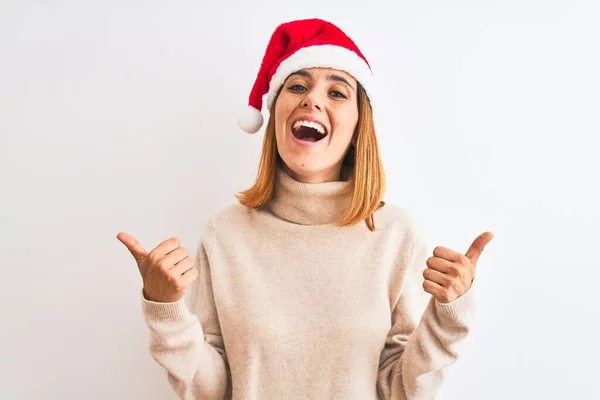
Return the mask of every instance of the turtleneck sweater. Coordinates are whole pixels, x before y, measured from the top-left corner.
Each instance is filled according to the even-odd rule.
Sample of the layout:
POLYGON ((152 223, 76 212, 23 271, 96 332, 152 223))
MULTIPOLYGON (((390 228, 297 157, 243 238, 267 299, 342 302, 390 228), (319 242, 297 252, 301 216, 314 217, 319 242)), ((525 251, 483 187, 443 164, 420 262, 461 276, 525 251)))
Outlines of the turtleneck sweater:
POLYGON ((222 209, 207 220, 196 250, 196 265, 200 274, 188 289, 187 296, 176 302, 164 303, 149 301, 142 295, 142 311, 150 332, 150 355, 166 370, 169 383, 181 399, 288 400, 328 399, 359 400, 384 399, 429 400, 436 396, 445 378, 449 366, 455 362, 473 321, 475 308, 473 287, 451 303, 440 303, 423 289, 423 272, 430 253, 420 226, 404 207, 387 203, 374 213, 375 231, 370 231, 364 222, 348 227, 337 227, 335 222, 349 202, 353 180, 318 183, 304 183, 295 180, 279 168, 273 198, 268 207, 258 210, 235 204, 222 209))

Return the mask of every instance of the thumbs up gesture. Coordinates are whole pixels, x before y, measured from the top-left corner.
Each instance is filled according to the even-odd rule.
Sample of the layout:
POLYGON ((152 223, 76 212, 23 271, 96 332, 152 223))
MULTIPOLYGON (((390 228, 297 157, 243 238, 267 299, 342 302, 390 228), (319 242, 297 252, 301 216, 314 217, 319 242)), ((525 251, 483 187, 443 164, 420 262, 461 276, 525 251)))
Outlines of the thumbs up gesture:
POLYGON ((161 243, 149 253, 143 247, 134 237, 127 233, 121 232, 117 235, 117 239, 123 243, 131 253, 136 261, 143 280, 143 295, 148 300, 158 302, 176 302, 183 297, 187 288, 199 275, 193 258, 189 256, 188 250, 181 246, 179 239, 175 238, 169 238, 161 243))
POLYGON ((474 279, 477 261, 485 247, 491 240, 494 236, 492 232, 485 232, 474 240, 467 252, 463 255, 455 251, 445 247, 439 246, 434 249, 433 256, 427 259, 426 263, 428 267, 423 273, 424 278, 423 287, 426 292, 431 294, 439 303, 448 303, 453 301, 468 291, 474 279))

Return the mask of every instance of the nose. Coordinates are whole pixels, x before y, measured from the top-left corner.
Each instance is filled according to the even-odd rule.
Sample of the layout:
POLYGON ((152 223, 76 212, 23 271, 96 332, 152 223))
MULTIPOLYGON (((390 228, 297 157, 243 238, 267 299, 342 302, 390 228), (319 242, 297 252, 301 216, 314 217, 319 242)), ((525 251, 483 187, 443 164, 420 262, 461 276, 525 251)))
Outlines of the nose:
POLYGON ((303 109, 304 108, 308 108, 312 109, 313 107, 320 111, 321 111, 321 106, 319 105, 317 100, 316 100, 314 95, 307 95, 302 104, 303 109))

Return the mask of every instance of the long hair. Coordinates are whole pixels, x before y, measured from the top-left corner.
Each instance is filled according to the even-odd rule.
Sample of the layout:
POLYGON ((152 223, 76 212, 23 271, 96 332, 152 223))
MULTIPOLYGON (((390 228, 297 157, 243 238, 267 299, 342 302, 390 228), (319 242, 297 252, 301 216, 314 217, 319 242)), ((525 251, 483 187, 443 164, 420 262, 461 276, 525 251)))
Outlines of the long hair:
MULTIPOLYGON (((375 231, 374 212, 385 204, 382 200, 385 190, 385 175, 377 140, 371 106, 364 88, 358 82, 357 93, 357 102, 359 114, 354 136, 356 140, 356 146, 351 145, 343 160, 343 167, 350 167, 354 178, 351 199, 344 214, 336 221, 336 225, 341 227, 354 225, 364 220, 370 230, 375 231)), ((236 194, 239 203, 251 208, 260 209, 268 205, 274 193, 277 170, 281 159, 277 149, 275 129, 275 105, 280 91, 274 100, 270 111, 270 115, 265 132, 256 180, 253 186, 246 190, 236 194)))

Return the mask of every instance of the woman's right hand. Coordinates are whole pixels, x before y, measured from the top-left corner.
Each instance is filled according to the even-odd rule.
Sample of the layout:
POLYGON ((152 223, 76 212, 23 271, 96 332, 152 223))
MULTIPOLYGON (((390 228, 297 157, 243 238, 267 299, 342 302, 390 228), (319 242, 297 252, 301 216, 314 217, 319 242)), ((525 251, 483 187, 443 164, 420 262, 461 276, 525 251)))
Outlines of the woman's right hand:
POLYGON ((136 261, 143 280, 143 294, 147 300, 166 303, 179 301, 184 295, 187 288, 199 275, 193 258, 189 256, 188 250, 180 246, 180 241, 176 238, 169 238, 161 243, 149 253, 143 247, 134 237, 127 233, 121 232, 116 236, 128 249, 136 261))

